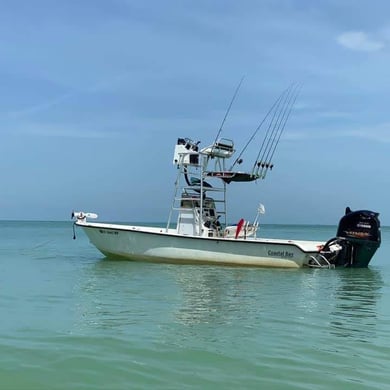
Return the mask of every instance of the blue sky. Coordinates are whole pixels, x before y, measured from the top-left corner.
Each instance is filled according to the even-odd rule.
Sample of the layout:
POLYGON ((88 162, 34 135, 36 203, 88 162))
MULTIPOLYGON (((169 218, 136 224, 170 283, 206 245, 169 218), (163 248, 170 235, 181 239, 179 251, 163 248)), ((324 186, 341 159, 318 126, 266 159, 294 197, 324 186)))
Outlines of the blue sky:
POLYGON ((389 188, 390 140, 389 98, 390 94, 390 4, 386 1, 277 1, 173 1, 88 0, 44 1, 43 0, 2 2, 0 17, 0 132, 1 190, 0 219, 67 220, 72 209, 97 212, 103 220, 128 221, 165 221, 169 211, 176 171, 172 164, 173 150, 177 137, 188 137, 208 145, 215 137, 238 82, 245 75, 245 79, 221 134, 235 140, 237 150, 243 146, 279 94, 292 82, 303 82, 303 88, 274 158, 275 167, 265 180, 257 183, 229 185, 231 218, 254 218, 259 201, 266 206, 263 223, 291 223, 336 224, 348 205, 353 209, 372 209, 381 213, 382 224, 390 224, 389 188))

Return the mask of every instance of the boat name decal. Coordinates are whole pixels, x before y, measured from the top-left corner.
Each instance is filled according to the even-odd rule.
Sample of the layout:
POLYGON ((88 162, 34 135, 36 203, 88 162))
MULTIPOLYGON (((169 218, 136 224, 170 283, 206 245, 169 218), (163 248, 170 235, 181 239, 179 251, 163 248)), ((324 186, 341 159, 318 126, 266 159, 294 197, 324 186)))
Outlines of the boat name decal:
POLYGON ((106 234, 117 235, 120 233, 117 231, 107 230, 99 229, 99 232, 102 234, 106 234))
POLYGON ((272 250, 268 250, 268 255, 274 257, 292 258, 294 257, 294 254, 295 253, 284 250, 280 250, 276 251, 272 250))

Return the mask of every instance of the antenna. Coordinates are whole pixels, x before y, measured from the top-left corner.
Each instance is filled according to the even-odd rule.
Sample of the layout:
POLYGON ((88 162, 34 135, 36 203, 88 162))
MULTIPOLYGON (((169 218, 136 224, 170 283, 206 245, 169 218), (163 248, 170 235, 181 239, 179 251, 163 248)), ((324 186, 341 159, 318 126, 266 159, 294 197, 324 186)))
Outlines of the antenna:
POLYGON ((242 83, 244 79, 244 77, 243 75, 239 83, 231 100, 229 105, 222 122, 219 130, 216 137, 214 142, 213 145, 216 143, 219 137, 225 122, 229 113, 233 103, 237 95, 242 83))

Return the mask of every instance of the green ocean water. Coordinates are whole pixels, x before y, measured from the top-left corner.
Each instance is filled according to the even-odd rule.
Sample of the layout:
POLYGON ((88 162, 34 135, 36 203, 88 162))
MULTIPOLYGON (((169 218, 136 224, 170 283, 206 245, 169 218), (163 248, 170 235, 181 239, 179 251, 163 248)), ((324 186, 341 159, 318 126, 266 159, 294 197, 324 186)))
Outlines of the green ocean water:
MULTIPOLYGON (((81 230, 77 230, 77 240, 72 240, 72 222, 0 222, 1 235, 0 260, 0 389, 307 389, 389 389, 390 382, 390 228, 382 228, 382 245, 367 269, 346 269, 326 270, 310 269, 286 270, 208 266, 151 264, 108 260, 91 246, 81 230)), ((271 237, 323 240, 334 236, 336 228, 327 226, 304 226, 271 225, 263 227, 261 235, 271 237)))

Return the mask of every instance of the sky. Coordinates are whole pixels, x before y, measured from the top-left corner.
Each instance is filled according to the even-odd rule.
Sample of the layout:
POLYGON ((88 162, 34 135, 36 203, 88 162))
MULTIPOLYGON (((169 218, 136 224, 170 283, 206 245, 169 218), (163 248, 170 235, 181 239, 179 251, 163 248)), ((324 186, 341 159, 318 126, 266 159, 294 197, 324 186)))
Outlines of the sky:
MULTIPOLYGON (((206 146, 213 142, 240 79, 244 80, 222 130, 222 137, 233 138, 237 151, 245 144, 274 101, 294 81, 303 85, 274 157, 274 168, 264 181, 243 184, 231 183, 228 187, 231 219, 254 219, 259 202, 267 209, 260 222, 290 224, 337 224, 345 209, 369 209, 380 213, 382 225, 390 225, 390 176, 387 171, 390 164, 390 3, 384 0, 317 0, 214 0, 180 1, 82 0, 52 1, 46 0, 1 2, 0 25, 0 156, 1 168, 0 220, 69 220, 72 209, 95 213, 104 221, 155 222, 166 221, 172 201, 176 171, 172 159, 177 137, 189 137, 206 146)), ((245 163, 254 160, 254 155, 243 158, 245 163)))

